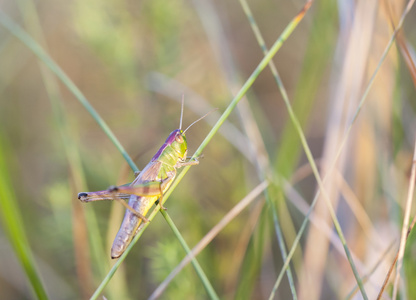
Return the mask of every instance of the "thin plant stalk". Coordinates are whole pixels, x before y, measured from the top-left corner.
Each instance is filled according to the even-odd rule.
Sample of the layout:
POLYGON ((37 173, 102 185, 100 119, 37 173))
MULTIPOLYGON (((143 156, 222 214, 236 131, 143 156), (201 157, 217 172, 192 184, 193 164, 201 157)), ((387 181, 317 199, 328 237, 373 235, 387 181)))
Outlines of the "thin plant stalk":
MULTIPOLYGON (((163 75, 154 73, 149 78, 149 87, 154 91, 156 91, 170 97, 175 100, 180 100, 173 97, 181 91, 186 90, 185 94, 192 94, 192 99, 197 98, 200 100, 188 102, 185 104, 188 106, 195 112, 202 115, 202 111, 206 111, 210 109, 208 104, 204 103, 205 100, 199 95, 184 85, 163 75), (198 104, 198 101, 202 102, 202 106, 198 104)), ((247 139, 232 124, 225 121, 222 126, 219 132, 223 134, 227 140, 228 140, 251 162, 255 164, 254 159, 258 156, 252 155, 246 151, 246 147, 242 147, 242 145, 247 145, 247 139)), ((274 208, 269 211, 271 211, 274 222, 275 229, 283 259, 286 259, 287 252, 283 240, 283 235, 279 227, 279 219, 274 208)), ((266 164, 260 163, 258 172, 261 178, 267 177, 265 174, 271 172, 270 168, 264 168, 270 165, 268 158, 266 164)), ((293 277, 289 268, 287 272, 290 287, 293 295, 293 299, 297 299, 293 277)), ((267 203, 273 207, 274 205, 271 200, 267 189, 264 192, 267 203)), ((252 147, 256 149, 257 151, 257 147, 252 147)))
POLYGON ((256 187, 245 197, 240 201, 218 222, 198 243, 182 261, 178 264, 158 287, 157 287, 149 298, 149 300, 153 300, 157 299, 161 295, 168 285, 181 270, 213 240, 216 235, 221 231, 240 213, 251 203, 257 198, 260 193, 266 189, 268 185, 268 181, 264 181, 256 187))
MULTIPOLYGON (((104 278, 93 294, 90 299, 91 300, 97 299, 101 294, 106 286, 110 281, 119 267, 133 247, 145 230, 150 223, 151 222, 142 223, 142 225, 138 228, 138 232, 126 249, 104 278)), ((156 207, 148 217, 149 221, 153 220, 159 210, 172 230, 184 249, 189 256, 190 254, 190 249, 171 218, 170 217, 165 210, 161 209, 159 203, 156 207)), ((193 258, 192 262, 197 274, 200 279, 210 298, 211 299, 215 300, 219 299, 212 285, 208 279, 205 273, 202 269, 196 258, 193 258)), ((164 204, 166 200, 164 196, 164 204)))
MULTIPOLYGON (((193 99, 190 101, 186 100, 185 106, 196 114, 202 116, 208 111, 212 110, 214 108, 203 97, 187 86, 174 79, 162 74, 153 71, 148 77, 148 90, 159 93, 176 101, 181 103, 181 98, 175 96, 184 93, 187 97, 187 99, 193 99)), ((226 120, 219 131, 219 133, 223 135, 225 139, 231 143, 247 160, 254 164, 255 162, 255 156, 246 151, 248 140, 246 136, 233 124, 226 120)), ((215 124, 214 120, 219 118, 220 114, 217 112, 213 112, 209 118, 205 118, 204 121, 211 125, 215 124)))
MULTIPOLYGON (((194 1, 195 5, 213 48, 222 70, 225 74, 225 79, 232 92, 239 81, 237 73, 232 57, 231 51, 227 45, 226 39, 220 27, 220 20, 218 20, 215 9, 210 1, 194 1), (217 26, 210 26, 211 22, 217 26)), ((268 156, 264 142, 261 137, 261 133, 250 109, 248 102, 244 97, 238 107, 238 112, 249 142, 250 150, 244 147, 245 152, 249 153, 250 157, 254 157, 253 163, 256 168, 259 180, 263 181, 272 171, 270 167, 271 163, 268 156)), ((278 244, 283 260, 287 257, 287 251, 282 231, 280 227, 281 222, 271 196, 273 189, 269 188, 264 190, 264 194, 266 202, 271 209, 268 210, 271 216, 278 244)), ((287 268, 287 274, 288 280, 293 299, 297 299, 296 290, 291 268, 287 268)), ((243 274, 251 274, 247 276, 253 279, 261 261, 261 257, 252 260, 258 264, 254 272, 243 272, 243 274)), ((292 220, 287 220, 286 224, 292 224, 288 226, 293 226, 292 220)), ((256 256, 261 256, 261 251, 257 251, 256 256)), ((240 286, 245 287, 249 286, 247 283, 240 286)), ((225 121, 222 128, 226 125, 225 121)), ((243 293, 248 293, 244 290, 243 293)))
MULTIPOLYGON (((239 81, 235 65, 232 58, 232 54, 222 29, 220 29, 221 23, 211 1, 194 1, 194 5, 199 15, 220 66, 224 74, 225 80, 231 91, 234 91, 239 81)), ((271 165, 264 142, 261 137, 261 133, 255 121, 247 100, 243 98, 238 107, 238 113, 243 127, 249 142, 244 148, 244 150, 250 158, 255 157, 252 161, 256 168, 258 177, 260 181, 264 180, 271 172, 271 165), (247 148, 248 144, 249 150, 247 148)), ((279 221, 279 217, 270 196, 273 189, 269 188, 264 191, 265 198, 268 205, 273 208, 269 210, 272 218, 278 244, 283 259, 285 259, 287 251, 279 221)), ((287 271, 288 280, 293 299, 297 299, 295 284, 290 267, 287 271)), ((257 251, 258 258, 254 259, 257 264, 256 270, 258 270, 261 259, 261 251, 257 251)), ((247 277, 254 278, 253 272, 244 272, 244 274, 251 273, 247 277)), ((293 221, 287 220, 288 225, 293 227, 293 221)), ((245 284, 240 287, 246 287, 250 285, 245 284)), ((222 128, 226 125, 225 121, 222 128)))
POLYGON ((403 259, 406 243, 407 238, 409 230, 408 231, 410 216, 412 201, 414 193, 416 173, 416 139, 415 139, 413 160, 412 163, 411 174, 409 182, 409 186, 407 199, 405 209, 401 235, 400 244, 398 255, 396 273, 393 290, 393 300, 395 300, 397 296, 398 287, 400 279, 400 275, 403 263, 403 259))
MULTIPOLYGON (((377 269, 382 263, 385 258, 390 251, 393 247, 395 243, 395 241, 393 241, 385 250, 375 264, 366 275, 362 278, 364 282, 368 280, 370 277, 377 269)), ((356 294, 358 290, 358 287, 357 284, 345 298, 345 300, 349 300, 350 299, 356 294)))
MULTIPOLYGON (((13 34, 18 38, 36 54, 63 82, 84 106, 87 110, 94 118, 116 146, 133 170, 138 171, 138 169, 127 154, 122 146, 115 137, 107 125, 89 103, 82 93, 62 70, 46 53, 40 46, 4 13, 0 10, 0 23, 13 34)), ((262 60, 229 105, 220 118, 206 137, 194 154, 194 157, 200 155, 203 150, 241 99, 283 44, 297 26, 302 19, 312 3, 311 1, 308 1, 298 15, 290 22, 281 35, 273 45, 270 51, 262 60)), ((131 249, 138 240, 143 232, 142 229, 135 237, 132 242, 107 275, 93 296, 98 297, 99 291, 103 289, 127 255, 131 249)), ((164 198, 165 202, 177 185, 189 169, 188 165, 178 176, 172 186, 166 194, 164 198)), ((159 204, 149 217, 150 221, 154 216, 159 206, 159 204)), ((147 228, 148 223, 142 227, 147 228)))
MULTIPOLYGON (((38 63, 41 73, 43 82, 51 104, 54 119, 61 136, 74 188, 81 190, 85 188, 85 180, 83 175, 78 153, 70 136, 67 120, 62 107, 62 99, 58 84, 51 72, 45 65, 38 61, 38 63)), ((88 243, 87 237, 83 234, 79 234, 79 230, 74 229, 74 235, 75 257, 77 269, 77 275, 81 289, 81 293, 84 298, 91 292, 92 280, 90 265, 88 243)), ((24 16, 26 27, 28 27, 47 51, 46 43, 34 4, 31 0, 19 0, 18 3, 21 11, 24 16)), ((81 230, 85 233, 86 222, 85 213, 80 206, 80 203, 70 201, 72 205, 73 225, 77 228, 82 228, 81 230)), ((102 245, 95 216, 90 212, 88 220, 88 226, 91 230, 91 239, 94 240, 91 244, 95 247, 102 245)), ((95 254, 100 253, 96 256, 97 262, 102 262, 104 257, 104 250, 100 249, 94 252, 95 254)), ((99 263, 98 265, 101 273, 105 274, 105 264, 99 263)))
MULTIPOLYGON (((386 286, 387 286, 389 279, 397 262, 399 254, 399 250, 398 250, 394 260, 393 261, 388 271, 382 286, 380 290, 378 295, 377 300, 380 300, 384 291, 386 286)), ((416 214, 413 218, 412 222, 407 232, 407 234, 406 239, 407 239, 414 226, 416 222, 416 214)))
MULTIPOLYGON (((102 278, 107 272, 110 266, 107 260, 107 256, 102 246, 103 244, 101 236, 99 232, 99 227, 95 212, 91 209, 83 210, 80 202, 72 202, 75 240, 75 256, 77 263, 78 273, 82 293, 84 298, 91 293, 92 278, 91 276, 90 261, 88 253, 91 252, 98 270, 98 276, 102 278), (78 239, 83 234, 78 234, 76 229, 84 231, 88 227, 90 250, 86 248, 88 241, 78 239)), ((39 65, 41 73, 51 104, 54 118, 61 136, 73 184, 74 190, 85 190, 86 184, 78 149, 71 133, 67 118, 62 107, 62 97, 56 79, 48 68, 39 61, 39 65)), ((26 26, 32 30, 32 34, 37 37, 39 44, 43 44, 46 54, 48 49, 46 43, 35 7, 32 0, 20 0, 19 2, 22 13, 25 17, 26 22, 26 26)), ((122 291, 115 289, 111 289, 110 296, 114 297, 116 295, 124 297, 128 297, 126 289, 122 291)), ((125 282, 121 283, 117 282, 116 285, 125 285, 125 282)))
POLYGON ((178 237, 179 241, 186 252, 188 254, 186 255, 191 257, 191 262, 194 268, 201 280, 203 284, 203 285, 207 292, 209 297, 214 300, 219 300, 219 298, 210 282, 193 254, 188 246, 177 228, 170 217, 164 209, 160 210, 160 211, 169 225, 172 229, 177 237, 178 237))
MULTIPOLYGON (((267 47, 257 24, 249 6, 246 0, 240 0, 240 4, 242 7, 246 15, 254 34, 261 49, 264 55, 266 55, 268 51, 267 47)), ((285 245, 281 245, 282 241, 281 232, 279 227, 275 226, 276 233, 277 233, 282 256, 283 260, 287 260, 287 251, 285 245)), ((288 266, 287 270, 286 270, 291 291, 293 299, 297 299, 296 291, 291 272, 291 268, 288 266)), ((275 223, 279 223, 275 204, 269 197, 269 196, 266 192, 266 198, 271 206, 272 217, 273 217, 275 223)), ((272 60, 269 63, 269 67, 278 85, 282 86, 277 70, 272 60)), ((281 91, 283 97, 288 104, 288 99, 286 92, 283 87, 281 91)), ((273 291, 270 297, 274 297, 273 291)))
POLYGON ((44 62, 47 66, 63 83, 67 87, 90 114, 108 137, 116 147, 133 170, 134 172, 138 172, 139 170, 109 127, 89 102, 85 96, 66 74, 34 39, 30 36, 17 24, 11 19, 0 9, 0 24, 8 30, 32 51, 38 58, 44 62))
MULTIPOLYGON (((370 79, 362 96, 356 111, 353 117, 341 143, 337 153, 328 170, 327 175, 323 178, 323 182, 325 182, 326 176, 331 173, 345 145, 348 138, 353 125, 360 112, 363 105, 371 88, 375 78, 391 47, 393 43, 398 32, 402 26, 405 18, 408 13, 414 4, 415 0, 410 0, 403 13, 401 18, 388 43, 381 57, 379 62, 370 79)), ((288 258, 285 262, 280 273, 279 274, 275 283, 274 289, 277 289, 283 277, 284 271, 288 266, 292 257, 293 257, 295 250, 299 243, 301 236, 306 228, 307 222, 308 224, 308 219, 315 206, 315 205, 320 193, 319 189, 312 202, 309 210, 301 226, 290 251, 289 250, 288 258)))
MULTIPOLYGON (((281 35, 276 41, 271 48, 271 49, 265 56, 231 102, 220 118, 217 122, 213 127, 204 140, 195 152, 193 158, 201 154, 203 150, 221 126, 222 124, 228 117, 237 104, 242 98, 258 76, 264 69, 274 56, 280 48, 285 40, 287 39, 303 18, 306 13, 310 7, 313 1, 308 1, 303 8, 287 26, 281 35)), ((183 168, 183 170, 177 177, 175 181, 164 197, 165 201, 167 199, 189 169, 189 166, 183 168)), ((132 243, 136 242, 133 239, 132 243)))
MULTIPOLYGON (((308 1, 302 9, 288 25, 280 36, 275 42, 268 52, 255 69, 242 87, 221 116, 195 152, 193 157, 199 156, 224 122, 229 116, 235 107, 255 81, 259 75, 264 69, 286 40, 292 33, 309 9, 312 2, 308 1)), ((164 197, 165 200, 173 191, 188 171, 191 166, 186 166, 178 176, 164 197)))
MULTIPOLYGON (((270 60, 269 66, 273 74, 278 85, 292 121, 299 135, 306 154, 321 191, 325 199, 336 229, 343 245, 350 264, 364 298, 367 299, 367 297, 364 288, 348 247, 340 225, 328 195, 327 194, 315 163, 311 152, 299 122, 290 104, 286 90, 283 85, 274 63, 270 60)), ((259 44, 264 53, 267 53, 267 48, 252 15, 249 19, 252 25, 253 31, 254 31, 259 44)), ((248 5, 243 1, 240 2, 248 15, 250 13, 248 5)), ((275 289, 273 289, 269 298, 274 298, 275 289)))
MULTIPOLYGON (((0 10, 0 23, 23 42, 31 50, 53 71, 84 106, 100 126, 120 152, 133 170, 133 171, 138 172, 139 170, 110 129, 105 122, 90 104, 82 93, 70 79, 54 61, 50 57, 39 44, 32 39, 29 35, 0 10)), ((214 294, 212 286, 210 283, 206 287, 210 295, 214 294)), ((180 241, 184 242, 183 238, 178 233, 178 231, 172 228, 175 234, 180 241)), ((201 278, 204 285, 208 282, 206 276, 201 278)), ((91 299, 98 297, 97 290, 91 299)), ((171 220, 168 224, 173 224, 171 220)), ((201 271, 197 273, 201 276, 201 271)), ((211 299, 216 299, 219 297, 215 297, 211 299)))
MULTIPOLYGON (((300 12, 287 26, 281 35, 276 41, 269 52, 262 60, 237 94, 203 141, 195 152, 193 157, 199 156, 226 119, 227 119, 237 104, 252 85, 261 72, 266 67, 268 63, 282 46, 284 42, 290 35, 302 19, 310 7, 311 2, 307 2, 300 12)), ((107 284, 129 252, 134 245, 140 238, 143 232, 150 222, 143 225, 138 233, 114 265, 95 292, 93 296, 98 297, 99 293, 107 284)), ((180 174, 179 173, 169 189, 164 196, 164 203, 166 202, 171 194, 187 172, 191 166, 185 166, 180 174)), ((158 204, 148 217, 149 221, 153 219, 160 207, 158 204)))
POLYGON ((17 204, 17 200, 12 187, 9 174, 10 174, 9 167, 6 162, 10 160, 11 151, 6 148, 6 142, 0 134, 0 218, 2 222, 4 230, 7 235, 10 242, 19 261, 23 268, 31 286, 37 298, 43 300, 48 298, 46 290, 42 281, 41 275, 37 269, 36 264, 24 227, 23 218, 21 214, 20 209, 17 204))

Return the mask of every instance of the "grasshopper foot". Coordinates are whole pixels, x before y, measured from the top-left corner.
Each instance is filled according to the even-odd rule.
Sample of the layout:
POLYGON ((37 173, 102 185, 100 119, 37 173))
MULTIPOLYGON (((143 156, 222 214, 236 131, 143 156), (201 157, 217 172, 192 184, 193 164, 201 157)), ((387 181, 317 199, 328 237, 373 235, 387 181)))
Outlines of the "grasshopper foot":
POLYGON ((140 213, 136 211, 132 208, 128 210, 130 210, 130 211, 140 219, 141 219, 143 223, 149 223, 150 221, 150 220, 140 213))
POLYGON ((165 211, 168 209, 166 207, 162 205, 160 201, 161 200, 157 200, 156 202, 155 200, 155 205, 156 205, 160 204, 160 209, 165 211))
POLYGON ((142 215, 139 217, 141 219, 143 223, 148 223, 151 221, 149 219, 142 215))

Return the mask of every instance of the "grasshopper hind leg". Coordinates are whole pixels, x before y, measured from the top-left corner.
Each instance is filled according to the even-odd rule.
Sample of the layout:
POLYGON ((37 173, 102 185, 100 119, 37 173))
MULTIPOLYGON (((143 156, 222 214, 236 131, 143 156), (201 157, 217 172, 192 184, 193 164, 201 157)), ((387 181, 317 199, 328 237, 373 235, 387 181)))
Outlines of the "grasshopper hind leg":
POLYGON ((145 223, 147 223, 151 221, 143 215, 138 212, 135 210, 129 205, 124 201, 122 199, 116 198, 116 201, 120 202, 124 207, 130 211, 139 218, 145 223))
POLYGON ((122 199, 117 196, 118 190, 119 190, 118 187, 114 186, 111 186, 108 190, 109 192, 113 194, 113 199, 118 202, 120 203, 127 209, 139 218, 145 223, 151 222, 150 221, 150 220, 140 213, 138 212, 122 199))

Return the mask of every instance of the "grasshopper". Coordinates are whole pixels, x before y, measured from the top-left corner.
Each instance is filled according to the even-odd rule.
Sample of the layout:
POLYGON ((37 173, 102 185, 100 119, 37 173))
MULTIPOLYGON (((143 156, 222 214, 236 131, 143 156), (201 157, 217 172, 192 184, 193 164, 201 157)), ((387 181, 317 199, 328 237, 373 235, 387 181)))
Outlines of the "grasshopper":
POLYGON ((193 125, 207 116, 210 112, 192 123, 182 132, 183 103, 182 99, 182 105, 180 123, 179 128, 171 132, 165 142, 142 171, 134 175, 137 176, 131 184, 127 186, 111 187, 106 190, 94 192, 82 193, 78 193, 78 199, 84 202, 89 202, 103 200, 119 200, 126 208, 124 218, 122 223, 113 243, 111 251, 111 256, 113 259, 121 256, 134 237, 141 228, 139 225, 150 221, 145 217, 152 205, 159 199, 161 209, 167 209, 162 205, 163 196, 171 185, 176 175, 176 169, 186 166, 200 164, 197 158, 191 161, 187 160, 187 142, 185 132, 193 125), (124 200, 128 200, 128 205, 124 200))

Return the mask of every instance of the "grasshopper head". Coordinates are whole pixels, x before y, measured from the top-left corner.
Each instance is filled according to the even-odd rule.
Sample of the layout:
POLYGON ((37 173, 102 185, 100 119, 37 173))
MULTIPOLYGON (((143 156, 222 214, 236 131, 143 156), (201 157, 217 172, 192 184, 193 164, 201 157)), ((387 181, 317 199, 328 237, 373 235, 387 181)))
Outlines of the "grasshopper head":
POLYGON ((185 132, 180 129, 176 129, 171 133, 166 141, 166 143, 170 144, 173 149, 178 153, 179 157, 184 158, 186 157, 187 151, 187 142, 186 137, 184 133, 185 132))

